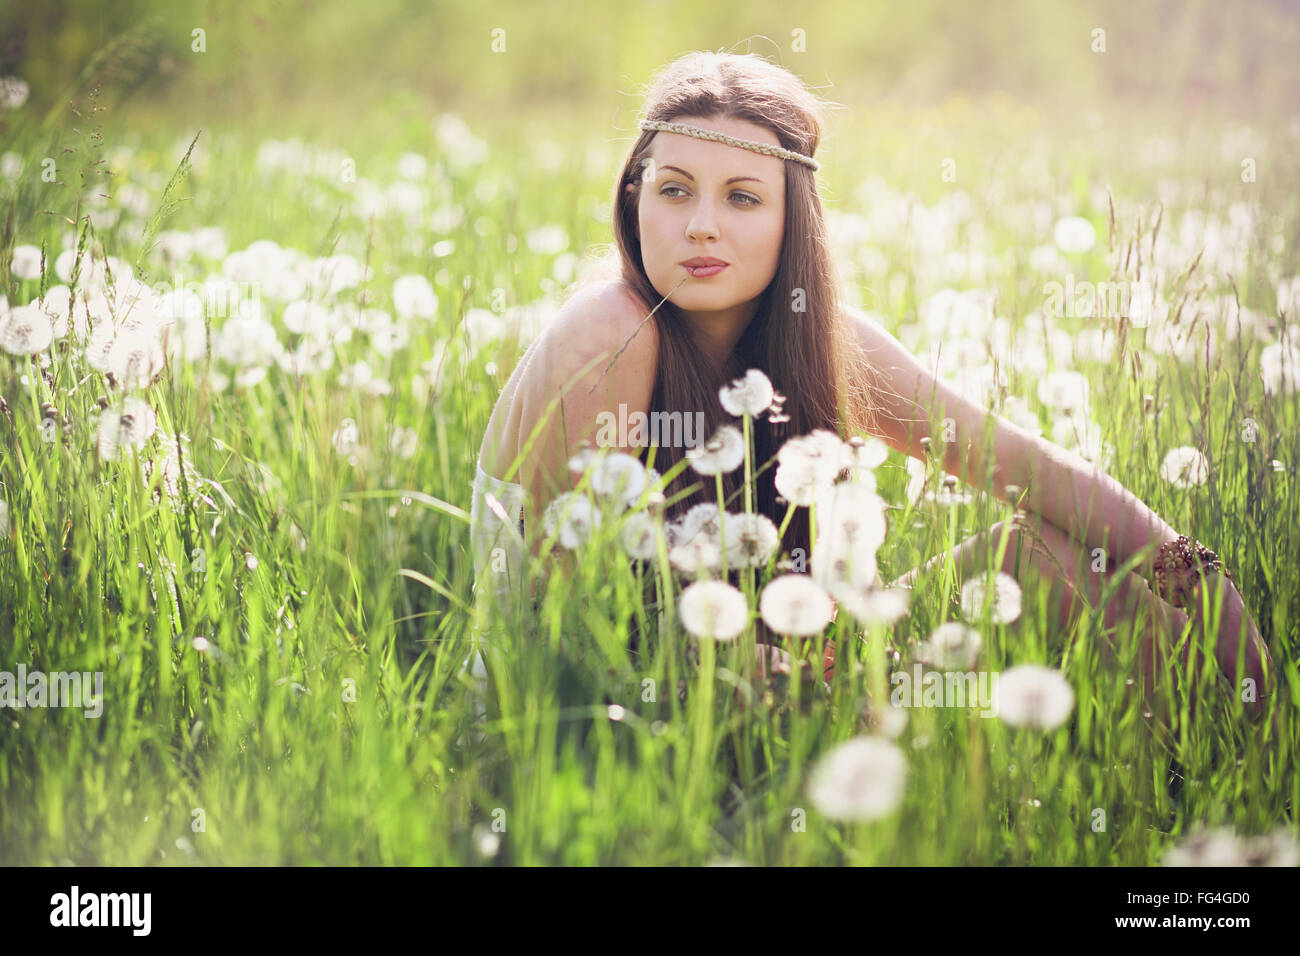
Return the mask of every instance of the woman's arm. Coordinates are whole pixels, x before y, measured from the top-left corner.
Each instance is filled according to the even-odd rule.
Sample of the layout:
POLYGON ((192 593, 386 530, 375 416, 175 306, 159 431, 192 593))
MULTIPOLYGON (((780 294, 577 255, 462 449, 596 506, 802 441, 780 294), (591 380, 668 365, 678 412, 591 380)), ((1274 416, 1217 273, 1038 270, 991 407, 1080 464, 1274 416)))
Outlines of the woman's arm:
MULTIPOLYGON (((1150 550, 1136 572, 1150 582, 1155 548, 1178 537, 1176 531, 1103 469, 971 402, 926 370, 893 336, 860 311, 848 309, 857 339, 883 380, 877 385, 882 438, 893 448, 924 461, 923 438, 930 437, 932 449, 941 451, 943 470, 1014 504, 1018 489, 1026 491, 1020 505, 1058 526, 1094 552, 1100 548, 1107 568, 1119 568, 1136 553, 1150 546, 1150 550), (993 460, 985 454, 985 429, 992 430, 993 460), (931 435, 931 417, 939 422, 938 435, 931 435)), ((1196 591, 1188 615, 1203 632, 1206 626, 1199 606, 1201 591, 1209 591, 1211 603, 1221 601, 1215 654, 1236 689, 1244 678, 1252 679, 1259 700, 1272 693, 1272 661, 1265 644, 1233 583, 1214 574, 1196 591), (1245 635, 1245 652, 1239 656, 1238 645, 1245 635)), ((1248 705, 1246 710, 1254 715, 1262 708, 1248 705)))
POLYGON ((1177 532, 1104 470, 1076 454, 1029 432, 967 399, 928 370, 888 332, 860 311, 849 309, 858 340, 882 380, 877 387, 882 437, 894 449, 924 461, 926 454, 922 439, 931 438, 931 454, 940 456, 942 469, 1013 504, 1020 498, 1017 489, 1025 491, 1021 506, 1062 528, 1090 549, 1103 549, 1107 567, 1115 568, 1143 548, 1177 539, 1177 532), (992 431, 992 461, 986 453, 985 429, 992 431), (938 424, 934 434, 931 430, 932 417, 938 424))

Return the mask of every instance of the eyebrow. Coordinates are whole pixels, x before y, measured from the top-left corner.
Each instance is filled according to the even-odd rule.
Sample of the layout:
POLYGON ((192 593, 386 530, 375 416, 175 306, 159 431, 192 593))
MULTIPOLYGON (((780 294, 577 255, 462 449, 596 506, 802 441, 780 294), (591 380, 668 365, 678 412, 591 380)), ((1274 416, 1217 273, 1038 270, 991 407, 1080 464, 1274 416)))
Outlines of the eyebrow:
MULTIPOLYGON (((753 181, 762 184, 764 181, 755 177, 749 176, 737 176, 727 180, 725 184, 729 185, 736 182, 747 181, 753 181)), ((694 182, 694 177, 687 171, 678 167, 669 165, 659 167, 664 170, 672 170, 680 173, 688 179, 694 182)))

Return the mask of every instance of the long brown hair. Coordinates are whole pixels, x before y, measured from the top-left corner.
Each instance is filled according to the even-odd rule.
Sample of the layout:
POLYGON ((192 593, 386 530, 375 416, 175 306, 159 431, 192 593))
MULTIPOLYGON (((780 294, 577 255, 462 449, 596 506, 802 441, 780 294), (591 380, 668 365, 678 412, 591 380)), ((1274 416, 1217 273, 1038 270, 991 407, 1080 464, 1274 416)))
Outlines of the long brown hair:
MULTIPOLYGON (((704 412, 705 440, 722 424, 736 421, 719 404, 719 387, 753 367, 762 370, 785 398, 784 423, 754 422, 755 473, 771 462, 756 482, 756 508, 779 525, 787 507, 776 500, 774 454, 787 439, 822 428, 847 436, 871 432, 874 421, 870 365, 847 326, 814 170, 786 160, 785 238, 774 278, 761 295, 755 315, 738 342, 726 368, 720 368, 695 344, 684 316, 671 301, 664 301, 652 317, 658 329, 658 368, 650 412, 704 412)), ((693 118, 731 117, 770 127, 783 147, 813 156, 821 137, 825 105, 788 70, 753 54, 692 52, 668 64, 655 77, 646 95, 644 118, 651 121, 688 121, 693 118)), ((662 298, 645 273, 637 225, 643 167, 656 132, 643 130, 631 147, 615 187, 613 226, 621 280, 653 308, 662 298)), ((715 483, 686 468, 667 488, 669 499, 697 483, 701 487, 669 508, 668 517, 676 517, 696 503, 717 501, 715 483)), ((807 508, 798 508, 781 543, 785 551, 802 548, 805 559, 811 555, 807 508)), ((743 510, 743 467, 723 477, 724 493, 729 511, 743 510)), ((684 447, 658 448, 653 463, 661 474, 684 457, 684 447)))

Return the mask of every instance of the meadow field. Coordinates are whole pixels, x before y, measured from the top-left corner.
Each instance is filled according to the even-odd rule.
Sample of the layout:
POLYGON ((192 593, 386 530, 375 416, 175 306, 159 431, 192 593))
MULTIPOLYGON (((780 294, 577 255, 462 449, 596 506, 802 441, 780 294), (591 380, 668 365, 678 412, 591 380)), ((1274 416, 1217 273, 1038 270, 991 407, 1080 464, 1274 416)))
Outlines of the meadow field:
MULTIPOLYGON (((518 360, 609 241, 612 186, 633 128, 593 114, 488 117, 407 110, 383 137, 369 124, 329 136, 172 118, 140 128, 84 92, 45 121, 23 118, 22 90, 8 86, 0 153, 0 671, 84 674, 80 705, 56 706, 0 684, 0 862, 38 865, 415 864, 1159 865, 1174 862, 1297 862, 1300 551, 1300 123, 1257 126, 1227 116, 1164 124, 1140 113, 1051 116, 1000 97, 850 113, 821 149, 823 192, 840 265, 855 303, 985 406, 1100 465, 1175 527, 1223 556, 1278 665, 1264 720, 1247 720, 1238 688, 1208 675, 1189 714, 1189 685, 1162 686, 1158 703, 1135 694, 1131 627, 1114 633, 1121 660, 1104 663, 1099 609, 1060 634, 1041 590, 1010 588, 988 603, 948 565, 924 573, 895 613, 845 615, 788 650, 815 660, 834 642, 834 672, 756 674, 753 638, 763 589, 786 570, 769 554, 751 570, 734 639, 704 637, 647 482, 621 502, 581 484, 601 523, 553 523, 548 548, 573 552, 577 578, 566 586, 542 562, 536 615, 477 614, 468 512, 477 452, 495 400, 518 360), (1051 720, 1005 688, 998 716, 974 706, 891 706, 892 672, 928 669, 1058 675, 1051 720)), ((878 581, 887 582, 1013 513, 992 495, 872 442, 862 478, 883 502, 878 581)))

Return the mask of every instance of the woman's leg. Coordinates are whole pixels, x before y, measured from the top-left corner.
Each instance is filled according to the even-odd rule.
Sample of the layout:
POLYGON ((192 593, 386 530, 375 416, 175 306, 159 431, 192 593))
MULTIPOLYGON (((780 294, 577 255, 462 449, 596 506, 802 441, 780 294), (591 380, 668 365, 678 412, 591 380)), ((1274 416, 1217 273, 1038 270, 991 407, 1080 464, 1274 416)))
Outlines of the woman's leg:
MULTIPOLYGON (((1107 560, 1098 571, 1092 553, 1060 527, 1033 514, 1011 518, 1007 546, 1001 570, 1016 579, 1028 594, 1044 579, 1052 585, 1049 605, 1056 613, 1059 633, 1065 634, 1089 604, 1102 608, 1104 627, 1101 655, 1108 664, 1113 660, 1114 645, 1106 633, 1120 627, 1122 633, 1140 614, 1146 623, 1134 636, 1139 642, 1139 666, 1145 695, 1150 699, 1154 691, 1159 667, 1172 665, 1170 649, 1188 621, 1185 614, 1157 597, 1144 579, 1129 570, 1119 579, 1107 560), (1114 594, 1103 604, 1106 591, 1114 586, 1114 594)), ((952 552, 954 562, 963 581, 988 567, 1007 522, 998 522, 989 531, 970 537, 952 552)), ((921 570, 931 571, 947 556, 939 555, 896 580, 891 586, 912 585, 921 570)))

